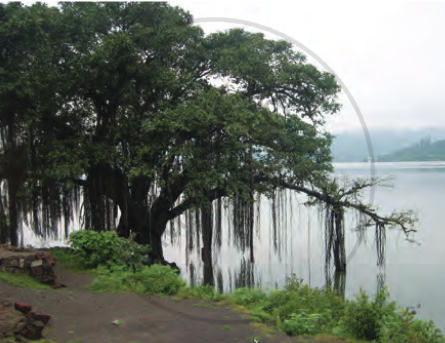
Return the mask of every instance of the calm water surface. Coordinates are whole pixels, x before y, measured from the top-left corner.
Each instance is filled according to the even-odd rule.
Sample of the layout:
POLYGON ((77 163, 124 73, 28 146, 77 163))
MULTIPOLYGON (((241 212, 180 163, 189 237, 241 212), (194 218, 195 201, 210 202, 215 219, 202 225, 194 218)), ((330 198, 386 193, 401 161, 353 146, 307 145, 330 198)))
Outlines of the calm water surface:
MULTIPOLYGON (((419 218, 415 239, 420 242, 420 247, 405 241, 403 234, 396 230, 389 232, 387 236, 387 261, 383 276, 393 299, 404 306, 422 305, 417 314, 423 319, 433 319, 440 328, 445 331, 445 298, 442 290, 445 284, 445 227, 443 218, 445 186, 445 163, 429 163, 375 163, 377 177, 393 176, 393 188, 375 188, 373 199, 369 190, 364 194, 364 201, 373 201, 381 214, 390 214, 392 210, 411 209, 416 211, 419 218)), ((254 244, 255 264, 248 263, 249 252, 240 250, 233 241, 233 225, 229 224, 230 211, 223 211, 222 244, 220 249, 214 248, 214 274, 217 285, 227 292, 237 286, 261 285, 263 289, 284 285, 286 276, 293 272, 313 287, 323 287, 326 283, 324 268, 324 238, 319 213, 316 208, 307 208, 302 204, 307 198, 290 193, 281 195, 278 203, 281 210, 277 214, 281 223, 276 233, 276 244, 273 236, 271 201, 262 199, 256 212, 256 235, 254 244)), ((377 290, 378 278, 383 272, 376 267, 375 243, 371 228, 355 254, 351 254, 357 242, 357 235, 352 230, 356 221, 353 215, 348 215, 346 224, 347 250, 349 262, 346 278, 345 295, 351 297, 358 292, 360 287, 373 295, 377 290)), ((185 219, 181 217, 173 223, 176 235, 166 232, 164 246, 166 259, 177 263, 182 268, 182 277, 191 285, 201 283, 203 266, 198 249, 186 250, 185 219)), ((346 175, 351 178, 372 176, 369 163, 334 164, 339 177, 346 175)), ((39 246, 39 242, 26 231, 25 242, 39 246)), ((49 245, 62 245, 63 241, 45 243, 49 245)))
MULTIPOLYGON (((437 163, 375 163, 376 176, 381 177, 392 176, 393 188, 376 188, 372 200, 370 191, 366 192, 363 199, 374 203, 382 214, 389 214, 394 210, 413 209, 420 219, 416 227, 418 231, 414 237, 422 245, 416 245, 406 241, 404 236, 397 229, 387 233, 387 261, 384 273, 384 279, 393 299, 404 306, 422 305, 417 314, 423 319, 433 319, 439 327, 445 330, 445 298, 442 293, 445 282, 445 227, 443 217, 445 209, 444 199, 445 191, 445 163, 437 163)), ((265 288, 284 285, 286 275, 294 272, 313 287, 323 287, 326 282, 324 270, 324 244, 323 231, 318 212, 315 208, 307 208, 302 203, 306 198, 287 194, 282 201, 285 208, 280 215, 285 215, 288 219, 278 232, 277 248, 274 247, 271 220, 271 202, 263 199, 260 204, 258 233, 255 242, 255 265, 248 264, 248 250, 244 254, 229 241, 229 226, 226 219, 223 226, 223 244, 219 252, 215 252, 215 277, 219 272, 224 291, 252 282, 265 288)), ((345 296, 351 297, 358 292, 360 287, 371 293, 377 292, 378 276, 382 274, 376 266, 375 241, 371 230, 354 255, 349 254, 357 243, 357 235, 352 231, 356 222, 351 214, 347 219, 346 229, 347 239, 347 253, 350 259, 346 279, 345 296)), ((173 260, 182 266, 182 276, 190 283, 200 283, 202 273, 202 265, 198 252, 185 252, 185 236, 183 232, 172 245, 170 237, 166 237, 165 253, 167 260, 173 260)), ((371 176, 370 164, 365 163, 336 164, 336 175, 346 175, 351 178, 371 176)))

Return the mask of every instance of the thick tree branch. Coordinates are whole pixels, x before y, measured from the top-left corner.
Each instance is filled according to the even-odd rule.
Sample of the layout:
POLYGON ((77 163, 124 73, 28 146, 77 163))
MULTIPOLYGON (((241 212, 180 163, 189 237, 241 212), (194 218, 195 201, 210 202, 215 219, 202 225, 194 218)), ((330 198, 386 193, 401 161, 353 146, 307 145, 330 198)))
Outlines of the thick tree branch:
MULTIPOLYGON (((409 238, 410 233, 416 232, 418 231, 408 227, 408 225, 412 225, 416 220, 409 217, 409 213, 394 213, 388 217, 381 216, 376 213, 374 209, 370 208, 364 204, 358 203, 353 203, 347 200, 337 200, 332 196, 325 193, 321 193, 302 186, 295 185, 284 181, 280 181, 280 186, 289 189, 305 194, 316 199, 321 202, 334 207, 352 208, 368 216, 373 223, 382 227, 391 226, 397 226, 401 228, 410 242, 416 242, 409 238)), ((263 176, 257 179, 257 181, 266 181, 273 182, 270 178, 263 176)), ((350 190, 346 193, 352 194, 352 190, 350 190)), ((356 186, 357 189, 364 188, 356 186)), ((372 182, 369 186, 375 185, 372 182)), ((369 220, 367 224, 369 227, 369 220)))
MULTIPOLYGON (((189 198, 181 202, 181 204, 180 204, 169 211, 169 219, 172 219, 180 215, 184 212, 189 209, 194 205, 198 204, 200 202, 196 200, 198 199, 193 198, 189 198)), ((211 202, 219 198, 221 198, 227 195, 226 191, 222 189, 218 188, 216 188, 209 191, 209 195, 208 200, 211 202)))

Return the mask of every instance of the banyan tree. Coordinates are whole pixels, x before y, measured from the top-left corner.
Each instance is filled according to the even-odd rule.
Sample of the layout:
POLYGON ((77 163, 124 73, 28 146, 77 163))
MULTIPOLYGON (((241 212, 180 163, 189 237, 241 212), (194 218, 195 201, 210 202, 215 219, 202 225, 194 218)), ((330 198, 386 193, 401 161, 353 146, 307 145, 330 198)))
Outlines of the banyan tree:
POLYGON ((362 226, 373 226, 377 237, 378 262, 383 263, 385 230, 396 226, 408 235, 414 222, 410 213, 395 213, 390 216, 381 216, 357 197, 363 188, 376 185, 378 180, 358 180, 342 188, 332 177, 331 136, 324 131, 324 118, 340 111, 337 95, 341 91, 334 76, 306 62, 305 56, 284 41, 268 40, 262 34, 236 29, 206 35, 188 12, 161 2, 121 3, 63 2, 56 8, 37 3, 31 6, 14 3, 0 4, 0 241, 18 245, 23 222, 41 237, 55 237, 62 222, 67 236, 74 214, 79 213, 83 229, 115 231, 126 238, 133 231, 141 244, 150 244, 156 258, 163 259, 161 239, 169 222, 181 215, 200 224, 195 228, 204 245, 204 259, 211 259, 211 242, 218 239, 218 209, 227 201, 237 205, 234 215, 248 240, 252 243, 254 221, 253 206, 258 195, 273 197, 276 191, 285 189, 308 195, 310 203, 322 206, 325 212, 326 254, 328 263, 332 255, 337 271, 346 269, 344 216, 346 211, 359 211, 363 217, 362 226), (215 229, 212 218, 217 218, 215 229))

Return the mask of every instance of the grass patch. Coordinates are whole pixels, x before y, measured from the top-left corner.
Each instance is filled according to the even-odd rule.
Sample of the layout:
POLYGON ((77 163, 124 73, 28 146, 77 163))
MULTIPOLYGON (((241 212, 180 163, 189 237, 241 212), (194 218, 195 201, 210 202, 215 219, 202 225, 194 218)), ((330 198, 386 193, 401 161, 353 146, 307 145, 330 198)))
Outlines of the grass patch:
POLYGON ((28 275, 23 275, 6 272, 0 272, 0 282, 12 285, 18 287, 39 290, 53 290, 50 286, 43 284, 39 282, 32 277, 28 275))
POLYGON ((211 301, 225 303, 228 299, 228 295, 219 292, 214 290, 211 286, 207 285, 205 286, 200 286, 192 288, 187 288, 185 287, 180 289, 174 297, 174 300, 180 300, 195 299, 211 301))
POLYGON ((99 267, 96 271, 98 276, 88 288, 94 292, 99 293, 105 292, 109 293, 130 292, 156 295, 161 296, 176 294, 181 288, 185 287, 185 283, 169 266, 155 265, 149 266, 144 266, 140 271, 134 272, 128 271, 122 266, 111 266, 111 270, 104 267, 99 267))
POLYGON ((78 255, 75 251, 69 248, 64 248, 56 247, 49 250, 51 254, 55 257, 56 261, 64 266, 66 270, 76 273, 96 275, 97 273, 95 269, 91 268, 86 268, 82 262, 78 255))

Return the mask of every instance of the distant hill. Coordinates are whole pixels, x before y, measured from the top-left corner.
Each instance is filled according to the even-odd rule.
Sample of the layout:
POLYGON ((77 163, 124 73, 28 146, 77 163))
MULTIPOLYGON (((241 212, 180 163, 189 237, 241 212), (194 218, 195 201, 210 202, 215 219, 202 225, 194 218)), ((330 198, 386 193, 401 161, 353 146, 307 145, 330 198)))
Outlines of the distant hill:
POLYGON ((385 162, 418 161, 445 161, 445 139, 433 142, 429 139, 423 139, 419 142, 409 147, 395 151, 395 152, 382 156, 378 156, 378 162, 385 162))
MULTIPOLYGON (((370 129, 369 132, 373 149, 374 156, 385 156, 400 150, 411 147, 416 144, 421 140, 429 137, 433 141, 440 140, 445 138, 445 127, 441 128, 425 128, 413 130, 405 129, 370 129)), ((337 133, 333 133, 335 137, 332 146, 332 153, 334 162, 361 162, 368 159, 369 154, 368 147, 363 130, 356 130, 337 133)))

